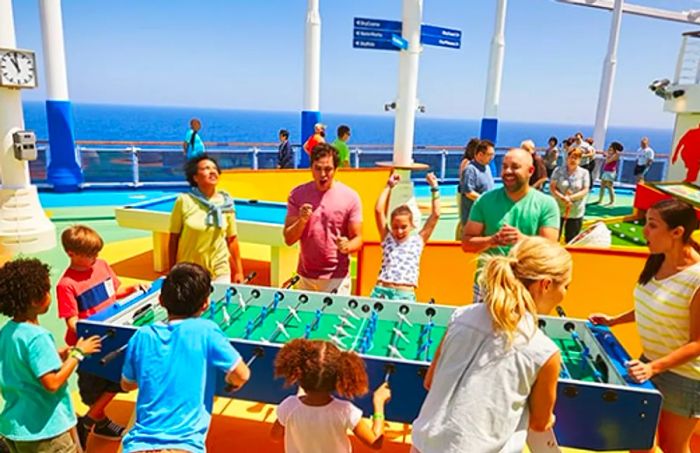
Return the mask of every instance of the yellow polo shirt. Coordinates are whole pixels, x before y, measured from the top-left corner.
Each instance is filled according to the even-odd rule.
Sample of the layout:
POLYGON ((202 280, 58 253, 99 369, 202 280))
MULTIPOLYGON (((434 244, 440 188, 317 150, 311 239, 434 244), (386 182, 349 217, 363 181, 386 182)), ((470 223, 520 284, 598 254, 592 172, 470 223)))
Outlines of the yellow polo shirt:
MULTIPOLYGON (((210 272, 213 278, 231 273, 227 238, 237 236, 235 217, 235 212, 224 213, 224 228, 206 225, 207 207, 189 194, 180 194, 176 201, 170 219, 170 232, 180 235, 178 247, 177 262, 191 262, 201 265, 210 272)), ((215 205, 222 204, 224 200, 223 196, 218 192, 211 200, 215 205)))

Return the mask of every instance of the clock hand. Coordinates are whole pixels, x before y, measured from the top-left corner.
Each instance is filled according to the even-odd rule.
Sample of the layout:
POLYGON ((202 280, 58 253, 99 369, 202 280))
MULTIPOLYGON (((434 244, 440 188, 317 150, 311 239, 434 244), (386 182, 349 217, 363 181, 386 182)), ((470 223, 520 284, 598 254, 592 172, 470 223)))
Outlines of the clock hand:
POLYGON ((19 72, 21 71, 17 60, 18 57, 16 52, 14 52, 14 60, 11 56, 10 60, 13 64, 17 71, 19 72))

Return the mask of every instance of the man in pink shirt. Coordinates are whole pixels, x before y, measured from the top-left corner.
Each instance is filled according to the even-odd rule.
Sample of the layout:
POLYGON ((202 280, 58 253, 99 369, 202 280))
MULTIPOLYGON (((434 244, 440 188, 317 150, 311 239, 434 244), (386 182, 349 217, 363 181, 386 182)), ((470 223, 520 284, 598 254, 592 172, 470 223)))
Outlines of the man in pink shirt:
POLYGON ((313 181, 295 187, 290 194, 284 231, 285 244, 291 245, 299 241, 301 249, 297 272, 301 278, 296 288, 315 291, 330 292, 337 289, 338 294, 350 295, 351 289, 351 280, 349 274, 349 255, 359 250, 362 245, 362 211, 360 198, 354 190, 342 183, 334 181, 334 175, 339 163, 339 156, 337 150, 324 142, 314 147, 311 154, 311 169, 313 181))

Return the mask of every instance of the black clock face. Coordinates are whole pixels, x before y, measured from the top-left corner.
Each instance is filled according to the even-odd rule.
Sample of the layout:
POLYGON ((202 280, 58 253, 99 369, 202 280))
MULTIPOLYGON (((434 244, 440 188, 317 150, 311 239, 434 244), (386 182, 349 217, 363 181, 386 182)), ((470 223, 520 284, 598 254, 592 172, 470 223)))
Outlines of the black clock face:
POLYGON ((23 87, 32 87, 36 85, 35 74, 35 68, 33 56, 24 52, 16 51, 6 51, 0 55, 0 79, 3 85, 11 85, 23 87))

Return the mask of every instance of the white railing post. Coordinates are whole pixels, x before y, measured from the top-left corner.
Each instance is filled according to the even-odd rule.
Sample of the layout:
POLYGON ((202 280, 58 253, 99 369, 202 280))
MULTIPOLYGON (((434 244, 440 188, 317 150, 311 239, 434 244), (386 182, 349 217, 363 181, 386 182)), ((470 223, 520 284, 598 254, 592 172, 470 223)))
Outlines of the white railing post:
POLYGON ((441 155, 440 176, 440 181, 442 182, 444 181, 446 177, 447 165, 447 158, 448 152, 446 149, 442 149, 444 150, 441 150, 441 155))
POLYGON ((252 152, 252 165, 253 169, 257 170, 259 167, 259 163, 258 158, 259 150, 257 147, 253 147, 252 152))
POLYGON ((140 184, 139 161, 139 157, 138 155, 140 148, 133 146, 132 145, 129 149, 131 153, 132 175, 132 181, 135 186, 137 186, 140 184))
POLYGON ((353 151, 354 153, 354 168, 360 168, 360 156, 362 152, 361 149, 357 148, 356 147, 353 151))

